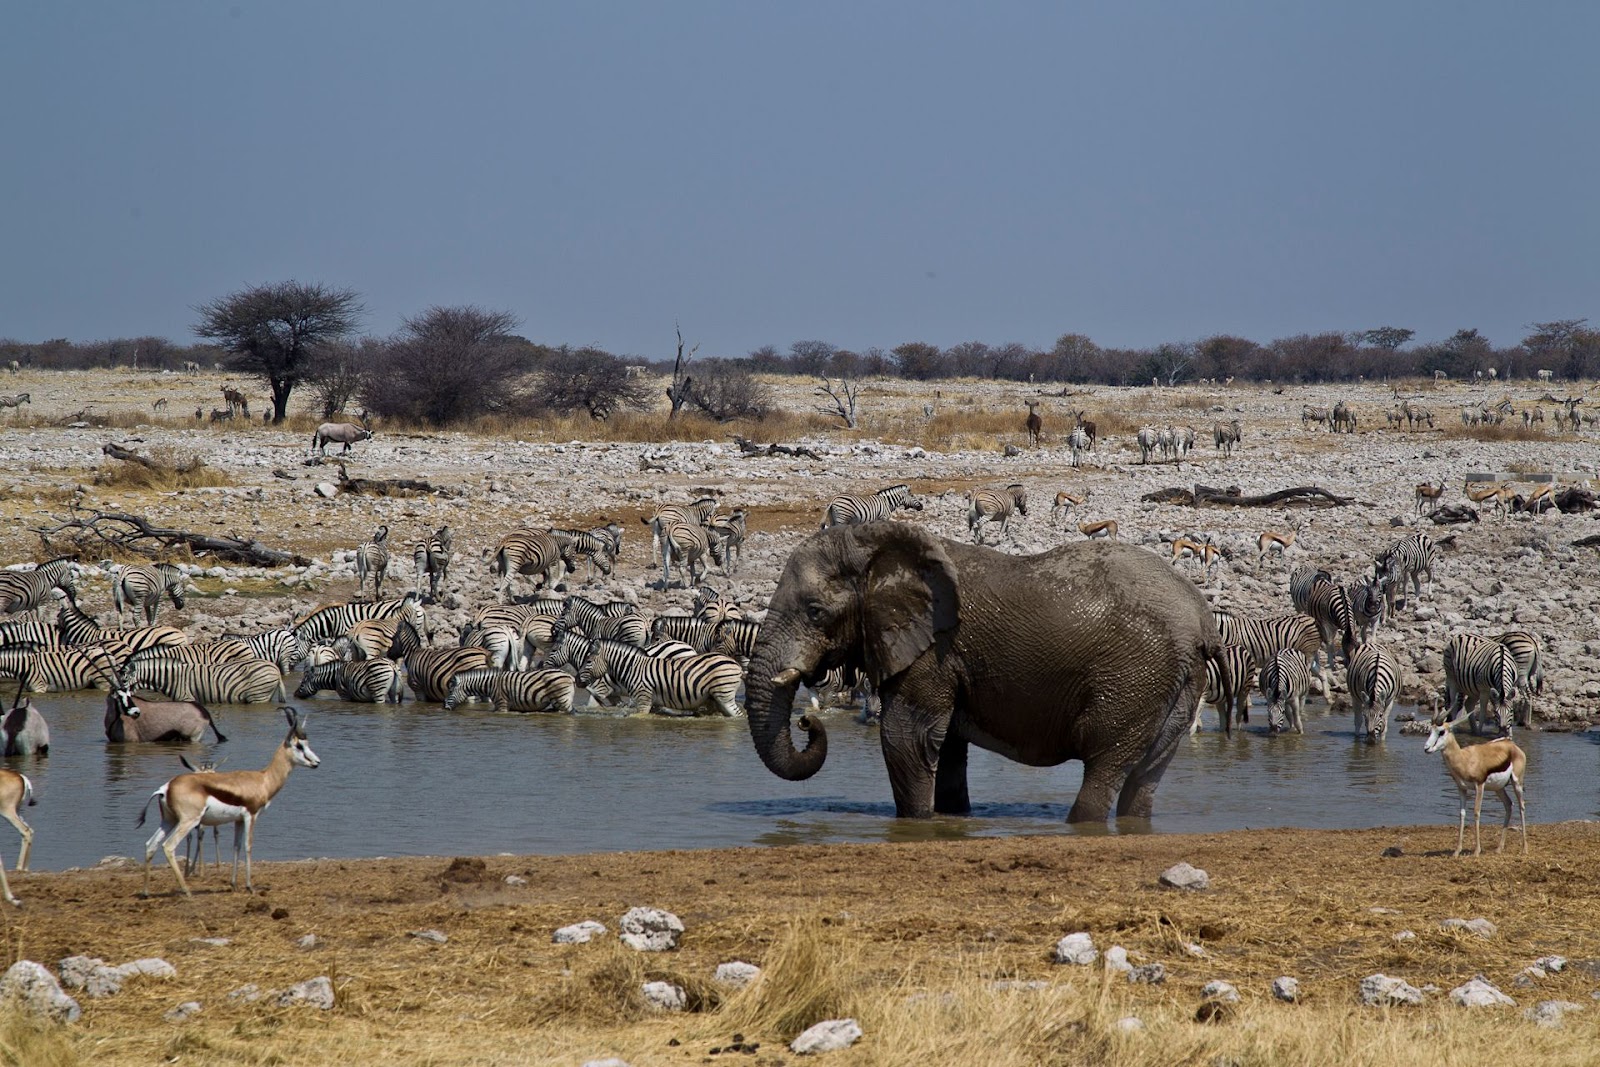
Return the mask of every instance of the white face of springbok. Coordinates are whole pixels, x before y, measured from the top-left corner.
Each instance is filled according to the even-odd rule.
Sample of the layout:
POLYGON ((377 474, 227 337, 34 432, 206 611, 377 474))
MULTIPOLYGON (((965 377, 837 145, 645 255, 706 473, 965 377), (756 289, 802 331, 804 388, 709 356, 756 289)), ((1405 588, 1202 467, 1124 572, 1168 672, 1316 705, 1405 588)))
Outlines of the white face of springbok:
POLYGON ((296 713, 285 707, 286 717, 291 725, 284 743, 291 765, 313 768, 319 766, 320 760, 308 744, 305 729, 305 719, 296 713))
POLYGON ((1447 713, 1441 709, 1433 718, 1429 735, 1425 745, 1425 752, 1430 754, 1437 753, 1446 743, 1447 739, 1451 737, 1452 732, 1459 723, 1460 719, 1452 720, 1447 717, 1447 713))

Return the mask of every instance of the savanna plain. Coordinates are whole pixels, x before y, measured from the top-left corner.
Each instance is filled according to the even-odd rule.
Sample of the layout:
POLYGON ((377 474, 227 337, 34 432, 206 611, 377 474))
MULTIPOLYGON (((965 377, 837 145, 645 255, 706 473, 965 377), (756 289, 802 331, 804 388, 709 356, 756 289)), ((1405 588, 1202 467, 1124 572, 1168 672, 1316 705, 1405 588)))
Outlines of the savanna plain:
MULTIPOLYGON (((440 855, 391 859, 315 859, 256 865, 257 893, 229 892, 224 875, 202 874, 192 900, 169 894, 170 873, 142 900, 136 865, 13 875, 23 908, 1 915, 9 960, 166 958, 178 973, 83 1002, 82 1020, 63 1028, 8 1014, 0 1024, 0 1060, 17 1064, 565 1064, 800 1063, 787 1042, 818 1020, 856 1018, 865 1036, 822 1062, 841 1064, 1461 1064, 1508 1058, 1543 1064, 1592 1064, 1600 1039, 1600 831, 1593 822, 1539 823, 1497 855, 1498 803, 1488 801, 1485 855, 1456 858, 1453 810, 1397 811, 1386 829, 1238 831, 1195 835, 1121 833, 554 856, 452 856, 447 826, 473 817, 470 780, 454 795, 416 798, 439 811, 440 855), (1164 982, 1136 984, 1121 970, 1052 962, 1055 942, 1075 931, 1166 971, 1164 982), (671 910, 686 928, 676 951, 640 954, 617 942, 617 920, 634 905, 671 910), (271 992, 325 974, 335 1000, 327 1011, 227 995, 250 983, 271 992), (1380 972, 1424 990, 1416 1006, 1362 1006, 1360 980, 1380 972), (1517 1005, 1464 1009, 1448 993, 1480 974, 1517 1005), (640 989, 655 980, 682 988, 687 1012, 653 1012, 640 989), (1181 860, 1209 872, 1207 890, 1162 887, 1159 873, 1181 860), (760 966, 761 976, 740 990, 714 982, 716 966, 736 959, 760 966), (593 918, 609 930, 586 944, 553 944, 554 929, 593 918), (1522 1014, 1544 1000, 1578 1005, 1547 1026, 1522 1014), (1206 1002, 1200 990, 1214 980, 1237 986, 1237 1003, 1206 1002), (1278 976, 1299 980, 1295 1003, 1272 996, 1278 976), (1494 924, 1491 936, 1442 923, 1481 917, 1494 924), (184 1022, 163 1017, 186 1000, 203 1006, 184 1022)), ((1219 606, 1287 612, 1289 569, 1311 561, 1353 578, 1385 544, 1417 528, 1447 543, 1429 598, 1409 601, 1385 636, 1401 659, 1403 703, 1423 706, 1442 683, 1437 659, 1449 632, 1522 627, 1539 633, 1548 665, 1536 715, 1542 729, 1585 730, 1599 694, 1600 590, 1593 581, 1592 512, 1503 513, 1475 504, 1478 521, 1438 527, 1417 511, 1416 483, 1444 484, 1443 503, 1465 506, 1465 476, 1482 472, 1528 495, 1549 474, 1560 487, 1594 488, 1595 431, 1554 430, 1544 386, 1414 382, 1337 386, 1036 389, 1018 384, 863 382, 857 430, 816 411, 811 383, 774 379, 779 411, 763 423, 668 422, 663 412, 549 424, 490 418, 466 434, 381 425, 345 459, 350 477, 425 479, 449 494, 318 496, 318 484, 340 482, 333 464, 305 465, 313 419, 284 428, 203 424, 176 413, 213 406, 225 376, 98 372, 20 373, 9 384, 33 397, 0 432, 0 559, 17 563, 73 548, 60 520, 97 511, 132 511, 172 527, 236 534, 311 559, 310 566, 206 569, 184 610, 162 614, 197 635, 275 624, 356 591, 345 553, 386 522, 404 545, 448 521, 461 559, 432 616, 444 642, 494 593, 481 553, 512 528, 620 523, 627 529, 618 572, 587 594, 626 597, 653 611, 685 611, 693 590, 661 587, 639 517, 707 492, 750 511, 746 555, 733 576, 713 568, 707 580, 759 614, 791 549, 814 530, 830 496, 906 482, 929 503, 909 520, 967 539, 965 492, 978 485, 1025 485, 1030 514, 986 538, 1000 551, 1031 552, 1082 537, 1077 524, 1115 518, 1122 538, 1168 556, 1173 537, 1209 538, 1224 550, 1214 571, 1178 562, 1219 606), (1195 507, 1140 499, 1155 490, 1199 485, 1256 493, 1314 485, 1348 502, 1321 508, 1195 507), (1194 426, 1200 446, 1188 456, 1142 463, 1133 438, 1143 426, 1194 426), (1467 424, 1457 413, 1506 398, 1517 411, 1543 406, 1546 423, 1467 424), (101 454, 108 441, 189 469, 153 479, 101 454), (1353 435, 1304 422, 1301 409, 1342 400, 1360 415, 1353 435), (1099 441, 1074 470, 1064 439, 1075 410, 1098 422, 1099 441), (739 454, 730 434, 807 447, 820 457, 739 454), (1392 426, 1396 392, 1433 411, 1433 427, 1392 426), (1230 456, 1211 446, 1212 424, 1239 419, 1242 443, 1230 456), (1267 530, 1296 534, 1287 554, 1258 557, 1257 536, 1267 530), (1028 400, 1041 402, 1043 444, 1030 448, 1023 425, 1028 400), (1063 489, 1082 501, 1053 518, 1050 503, 1063 489)), ((82 601, 107 613, 104 585, 86 581, 82 601)), ((410 701, 385 715, 448 715, 410 701)), ((837 711, 829 728, 871 730, 837 711)), ((1419 745, 1398 723, 1385 744, 1419 745)), ((1235 789, 1249 792, 1255 765, 1239 768, 1235 789)), ((133 812, 82 811, 81 819, 132 818, 133 812)))

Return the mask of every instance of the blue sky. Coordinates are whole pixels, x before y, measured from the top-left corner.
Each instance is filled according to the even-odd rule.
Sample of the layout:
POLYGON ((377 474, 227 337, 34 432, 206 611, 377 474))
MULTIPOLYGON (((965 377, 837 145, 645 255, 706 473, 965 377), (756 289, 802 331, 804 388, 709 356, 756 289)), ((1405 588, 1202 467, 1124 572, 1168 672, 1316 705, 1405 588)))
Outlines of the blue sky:
POLYGON ((384 335, 430 304, 473 303, 518 314, 528 337, 660 358, 671 353, 674 322, 710 356, 818 338, 852 348, 982 340, 1048 347, 1059 333, 1082 332, 1107 345, 1146 345, 1231 331, 1263 341, 1292 332, 1404 325, 1426 340, 1475 326, 1500 345, 1516 342, 1529 321, 1599 315, 1600 143, 1593 55, 1600 5, 1469 3, 571 3, 10 3, 0 14, 0 335, 30 340, 159 334, 187 342, 195 304, 247 284, 293 278, 353 287, 365 296, 367 332, 384 335))

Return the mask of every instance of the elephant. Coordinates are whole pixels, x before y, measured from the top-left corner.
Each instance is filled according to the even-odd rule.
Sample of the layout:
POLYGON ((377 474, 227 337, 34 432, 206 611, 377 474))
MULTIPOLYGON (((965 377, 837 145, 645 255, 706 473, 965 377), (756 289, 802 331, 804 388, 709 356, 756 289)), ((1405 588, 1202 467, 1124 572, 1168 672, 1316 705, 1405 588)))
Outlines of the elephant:
POLYGON ((1194 585, 1144 548, 1103 541, 1075 542, 1027 558, 944 539, 911 524, 883 520, 815 533, 795 550, 785 566, 752 654, 747 680, 748 724, 756 751, 770 772, 790 781, 806 780, 824 766, 827 732, 812 714, 798 720, 808 743, 797 749, 789 726, 798 683, 820 679, 832 667, 856 667, 874 684, 881 699, 881 744, 899 818, 971 813, 966 770, 971 743, 1031 766, 1053 766, 1074 758, 1084 762, 1083 782, 1067 821, 1106 821, 1115 798, 1117 816, 1149 818, 1158 781, 1186 735, 1207 681, 1207 660, 1220 660, 1223 646, 1207 603, 1194 585))

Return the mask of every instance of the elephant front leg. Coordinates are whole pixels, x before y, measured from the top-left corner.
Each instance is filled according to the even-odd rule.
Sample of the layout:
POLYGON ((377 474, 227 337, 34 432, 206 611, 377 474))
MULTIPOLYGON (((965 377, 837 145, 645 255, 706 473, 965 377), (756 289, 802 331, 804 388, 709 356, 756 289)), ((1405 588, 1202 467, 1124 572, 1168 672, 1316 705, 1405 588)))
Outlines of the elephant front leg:
POLYGON ((895 801, 897 816, 904 818, 928 818, 934 813, 935 779, 941 750, 945 741, 948 716, 934 716, 900 698, 882 695, 880 741, 895 801))
POLYGON ((967 774, 969 741, 956 729, 949 729, 939 751, 935 772, 934 797, 934 810, 939 814, 962 815, 971 814, 971 805, 968 792, 967 774))

